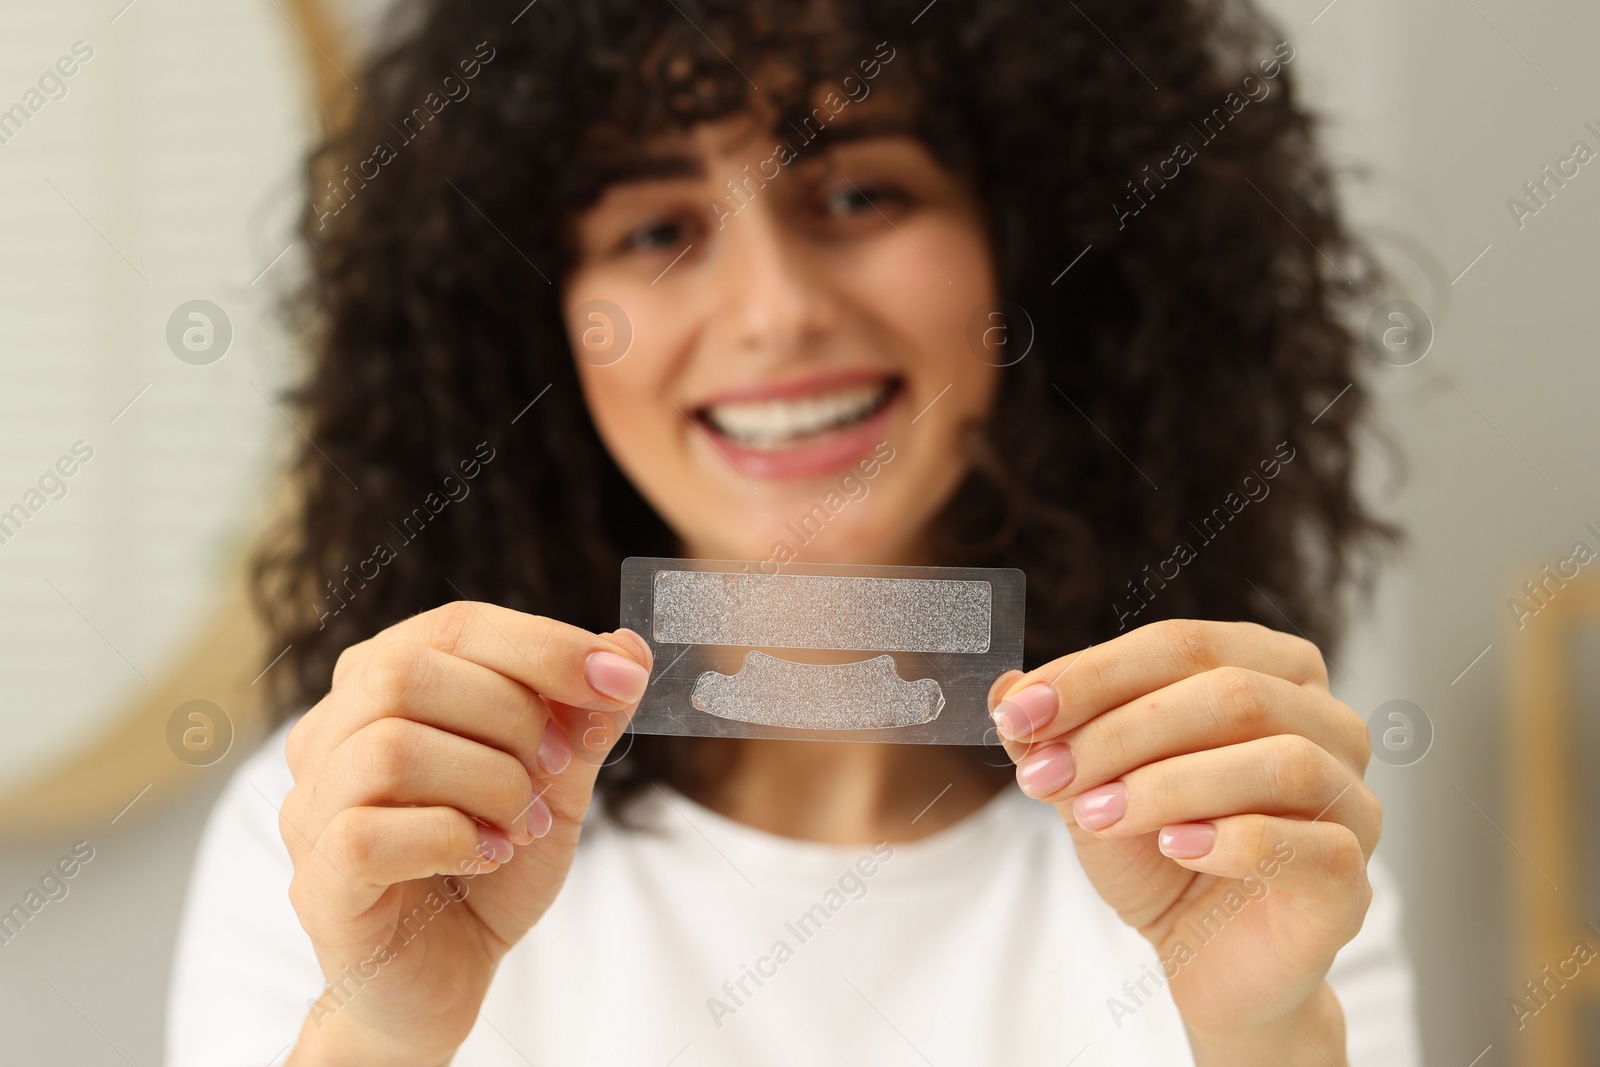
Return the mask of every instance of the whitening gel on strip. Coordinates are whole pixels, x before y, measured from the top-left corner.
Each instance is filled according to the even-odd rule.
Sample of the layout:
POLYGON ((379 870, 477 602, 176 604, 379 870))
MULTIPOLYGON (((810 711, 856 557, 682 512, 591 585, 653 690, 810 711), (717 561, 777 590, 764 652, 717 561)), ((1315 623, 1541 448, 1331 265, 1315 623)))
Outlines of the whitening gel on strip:
POLYGON ((990 686, 1001 673, 1022 666, 1025 578, 1019 569, 785 565, 776 573, 750 562, 629 557, 622 565, 621 624, 645 637, 656 657, 652 680, 630 726, 638 733, 937 744, 999 744, 985 701, 990 686))

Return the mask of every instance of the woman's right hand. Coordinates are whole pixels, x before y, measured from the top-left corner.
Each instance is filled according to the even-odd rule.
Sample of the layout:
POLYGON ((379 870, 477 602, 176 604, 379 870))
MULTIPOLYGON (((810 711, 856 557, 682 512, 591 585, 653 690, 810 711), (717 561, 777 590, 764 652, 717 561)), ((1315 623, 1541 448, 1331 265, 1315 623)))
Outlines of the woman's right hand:
POLYGON ((378 1067, 446 1064, 470 1031, 499 960, 550 907, 568 872, 597 773, 647 687, 652 660, 647 644, 630 630, 598 635, 552 620, 482 603, 457 602, 414 616, 343 652, 334 670, 331 691, 290 730, 285 751, 295 784, 280 809, 280 830, 295 865, 290 899, 315 948, 328 987, 308 1015, 289 1065, 358 1063, 378 1067))

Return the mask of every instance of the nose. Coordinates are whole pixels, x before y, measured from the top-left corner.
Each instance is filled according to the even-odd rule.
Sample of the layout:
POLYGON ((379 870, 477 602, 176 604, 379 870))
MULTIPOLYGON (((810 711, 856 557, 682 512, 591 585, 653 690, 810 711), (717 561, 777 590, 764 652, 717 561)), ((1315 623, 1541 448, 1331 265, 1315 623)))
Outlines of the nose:
POLYGON ((719 270, 715 282, 724 297, 717 317, 724 335, 720 339, 739 352, 781 358, 801 355, 832 328, 837 312, 816 258, 810 255, 805 236, 783 222, 770 198, 764 203, 759 196, 744 205, 738 213, 724 218, 720 229, 719 270))

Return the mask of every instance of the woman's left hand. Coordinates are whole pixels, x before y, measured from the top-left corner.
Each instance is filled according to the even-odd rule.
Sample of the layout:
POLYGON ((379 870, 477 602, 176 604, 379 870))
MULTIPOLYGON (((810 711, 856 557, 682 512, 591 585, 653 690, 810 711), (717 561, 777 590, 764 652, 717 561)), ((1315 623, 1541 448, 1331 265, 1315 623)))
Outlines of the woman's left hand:
MULTIPOLYGON (((1199 1063, 1344 1063, 1343 1018, 1325 977, 1337 951, 1359 931, 1371 896, 1366 867, 1381 830, 1381 804, 1362 779, 1371 751, 1366 725, 1352 709, 1331 696, 1323 657, 1310 642, 1253 624, 1177 620, 1154 623, 1021 675, 1013 672, 996 681, 990 704, 1025 793, 1055 805, 1071 832, 1082 864, 1103 898, 1154 945, 1199 1063)), ((1155 991, 1147 980, 1143 996, 1120 987, 1106 990, 1133 1011, 1155 991)))

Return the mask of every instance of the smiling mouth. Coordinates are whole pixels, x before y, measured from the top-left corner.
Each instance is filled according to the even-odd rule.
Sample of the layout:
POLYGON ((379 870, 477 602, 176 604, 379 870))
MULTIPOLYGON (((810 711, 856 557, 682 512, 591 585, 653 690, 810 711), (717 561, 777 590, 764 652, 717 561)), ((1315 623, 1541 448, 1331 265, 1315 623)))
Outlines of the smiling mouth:
POLYGON ((711 430, 744 448, 760 451, 774 451, 807 445, 867 421, 887 407, 904 388, 900 377, 890 377, 874 382, 855 383, 804 395, 756 400, 731 401, 713 404, 698 409, 697 415, 711 430))

